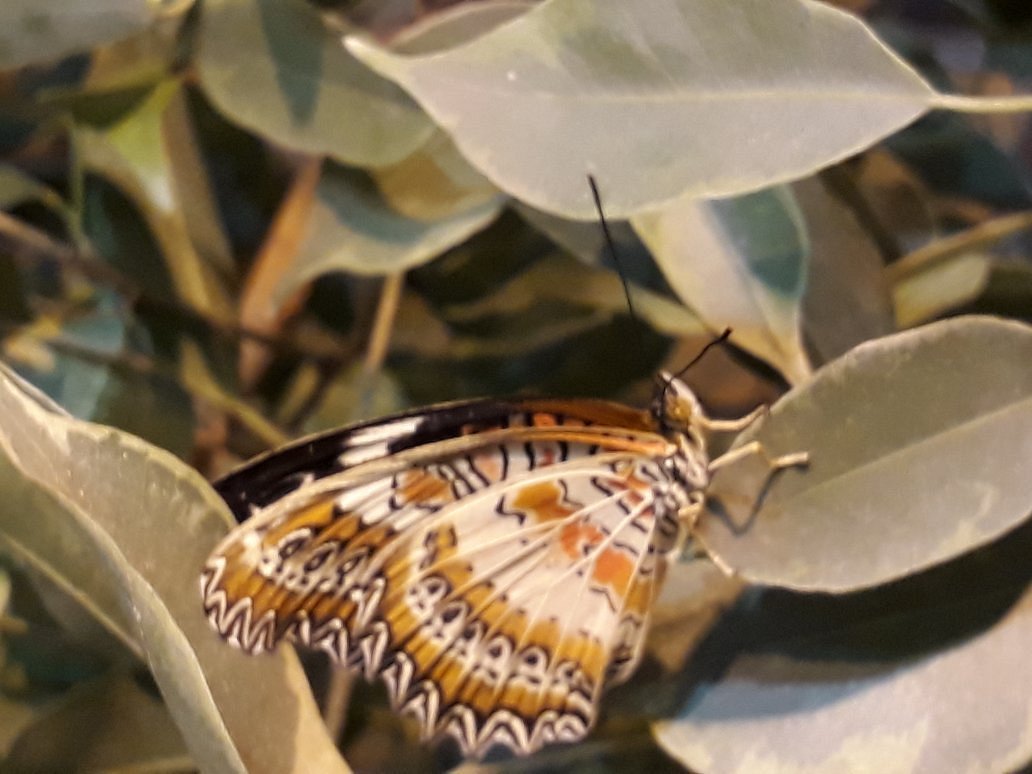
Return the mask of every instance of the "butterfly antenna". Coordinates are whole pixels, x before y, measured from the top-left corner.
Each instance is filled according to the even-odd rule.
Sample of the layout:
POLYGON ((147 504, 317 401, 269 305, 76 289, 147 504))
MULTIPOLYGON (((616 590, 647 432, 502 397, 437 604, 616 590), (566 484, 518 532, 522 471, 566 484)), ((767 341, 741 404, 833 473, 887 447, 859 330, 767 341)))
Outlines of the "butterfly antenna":
POLYGON ((720 335, 708 342, 690 362, 670 377, 669 382, 683 375, 703 358, 709 350, 719 345, 728 340, 732 332, 731 328, 727 326, 720 335))
POLYGON ((653 404, 653 415, 664 432, 669 427, 665 414, 667 393, 672 386, 673 381, 683 375, 704 357, 709 350, 728 340, 732 332, 732 328, 726 327, 721 334, 705 344, 702 348, 690 362, 675 373, 662 379, 662 385, 657 398, 653 404))
POLYGON ((603 210, 601 198, 595 177, 589 173, 587 177, 610 258, 615 266, 619 275, 630 315, 636 322, 639 318, 636 312, 630 291, 629 283, 603 210))

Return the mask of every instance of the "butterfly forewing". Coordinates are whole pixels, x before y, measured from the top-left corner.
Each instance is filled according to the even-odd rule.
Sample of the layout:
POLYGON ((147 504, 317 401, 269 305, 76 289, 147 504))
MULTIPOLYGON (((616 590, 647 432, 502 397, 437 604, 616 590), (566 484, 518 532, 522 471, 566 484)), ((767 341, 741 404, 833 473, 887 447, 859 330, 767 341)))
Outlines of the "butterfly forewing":
POLYGON ((254 508, 268 505, 303 485, 362 463, 384 458, 405 450, 452 438, 475 435, 488 429, 543 424, 550 422, 569 424, 576 422, 650 432, 653 425, 644 413, 619 404, 598 400, 537 400, 507 401, 480 399, 441 404, 428 408, 418 409, 305 438, 258 457, 217 483, 216 488, 240 521, 251 516, 254 508))
MULTIPOLYGON (((227 639, 252 653, 268 649, 284 638, 296 639, 386 682, 393 706, 419 720, 424 735, 449 734, 467 753, 478 754, 497 743, 526 754, 551 741, 580 739, 592 725, 603 685, 627 678, 638 662, 649 611, 661 580, 666 553, 676 544, 679 514, 700 504, 705 480, 684 480, 684 450, 654 431, 646 415, 615 404, 585 401, 477 402, 442 407, 363 425, 295 445, 234 474, 221 486, 251 518, 227 537, 210 558, 202 580, 205 608, 215 628, 227 639), (256 491, 247 487, 249 476, 259 481, 256 491)), ((704 477, 705 457, 686 467, 704 477)))

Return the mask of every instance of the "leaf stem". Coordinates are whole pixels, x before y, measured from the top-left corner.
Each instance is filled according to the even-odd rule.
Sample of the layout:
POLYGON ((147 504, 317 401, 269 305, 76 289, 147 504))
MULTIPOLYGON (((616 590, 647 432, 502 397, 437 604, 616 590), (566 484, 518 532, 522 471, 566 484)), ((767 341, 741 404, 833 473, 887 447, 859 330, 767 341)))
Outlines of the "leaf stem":
POLYGON ((403 286, 404 272, 398 272, 385 277, 370 334, 369 343, 363 363, 363 370, 366 376, 373 376, 381 369, 386 357, 403 286))
POLYGON ((1023 95, 992 97, 985 97, 950 94, 936 94, 929 100, 929 107, 968 113, 1009 113, 1028 112, 1032 111, 1032 95, 1023 95))
POLYGON ((1032 228, 1032 210, 992 219, 946 237, 934 241, 909 253, 886 268, 886 276, 890 282, 894 284, 960 254, 988 246, 1015 233, 1032 228))

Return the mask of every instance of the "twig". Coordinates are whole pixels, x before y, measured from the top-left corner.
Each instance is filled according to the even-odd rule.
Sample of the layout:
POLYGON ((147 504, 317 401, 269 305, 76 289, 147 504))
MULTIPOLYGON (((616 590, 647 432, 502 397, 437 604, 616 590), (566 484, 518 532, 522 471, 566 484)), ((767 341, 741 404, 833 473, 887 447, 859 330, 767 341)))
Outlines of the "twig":
POLYGON ((404 272, 387 275, 383 284, 363 364, 363 370, 366 376, 372 376, 381 370, 386 357, 403 286, 404 272))
POLYGON ((1002 239, 1024 230, 1032 229, 1032 212, 1027 211, 1019 213, 998 217, 932 242, 909 253, 896 262, 887 267, 886 273, 891 282, 895 283, 963 253, 986 247, 1002 239))

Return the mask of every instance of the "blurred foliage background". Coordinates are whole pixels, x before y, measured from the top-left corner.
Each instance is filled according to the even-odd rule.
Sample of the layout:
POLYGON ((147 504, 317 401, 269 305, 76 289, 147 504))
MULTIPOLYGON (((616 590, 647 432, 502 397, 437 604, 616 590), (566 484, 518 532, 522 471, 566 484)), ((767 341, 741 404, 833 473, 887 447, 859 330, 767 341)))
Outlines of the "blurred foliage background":
MULTIPOLYGON (((471 396, 523 393, 609 397, 646 406, 658 368, 679 368, 725 324, 736 330, 735 346, 716 351, 691 371, 690 381, 715 416, 732 416, 769 401, 857 344, 942 317, 975 312, 1032 322, 1032 123, 1027 112, 932 112, 833 164, 807 159, 812 174, 771 188, 664 212, 620 210, 612 220, 620 265, 633 290, 634 316, 596 223, 532 206, 478 167, 405 91, 351 56, 340 37, 358 33, 407 55, 453 47, 525 12, 533 3, 364 0, 348 3, 256 0, 52 2, 13 1, 0 10, 0 358, 75 417, 119 428, 172 452, 208 478, 292 437, 416 405, 471 396)), ((130 651, 22 563, 0 566, 0 757, 9 771, 189 771, 195 766, 149 675, 130 651)), ((1032 92, 1032 5, 1014 0, 840 0, 937 91, 995 98, 1032 92)), ((678 769, 651 738, 643 712, 642 687, 622 690, 599 737, 510 768, 608 767, 612 770, 678 769)), ((359 685, 342 739, 346 760, 359 771, 423 770, 449 759, 416 744, 405 726, 386 710, 378 688, 359 685)), ((522 136, 530 169, 537 145, 576 143, 593 130, 577 123, 567 136, 522 136)), ((325 700, 326 666, 311 659, 317 693, 325 700)), ((796 153, 775 143, 758 151, 774 157, 796 153)), ((603 203, 617 194, 602 174, 603 203)), ((834 138, 836 125, 810 127, 834 138)))

